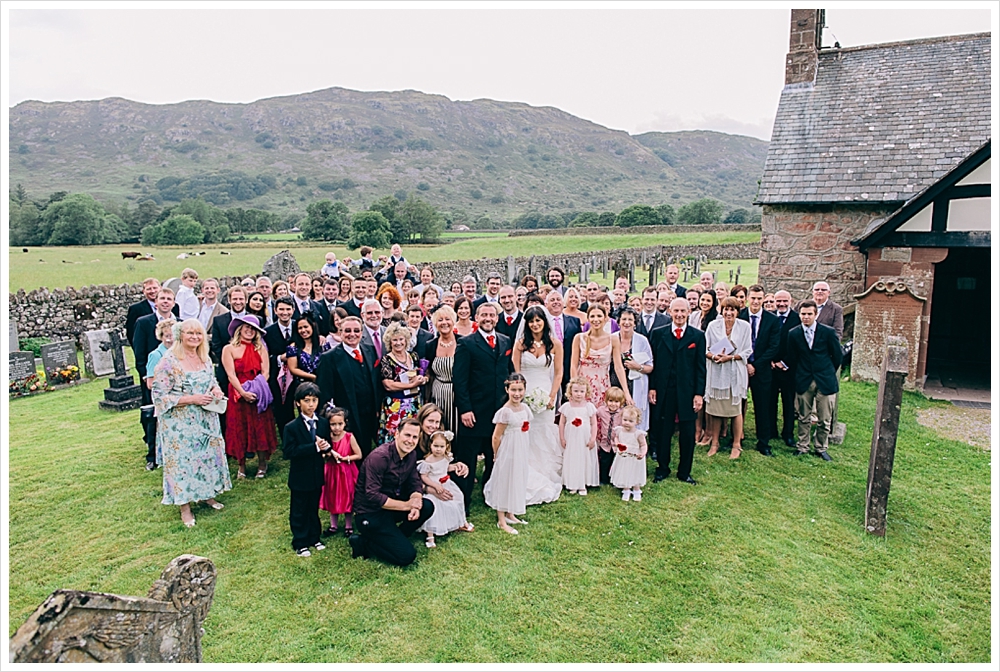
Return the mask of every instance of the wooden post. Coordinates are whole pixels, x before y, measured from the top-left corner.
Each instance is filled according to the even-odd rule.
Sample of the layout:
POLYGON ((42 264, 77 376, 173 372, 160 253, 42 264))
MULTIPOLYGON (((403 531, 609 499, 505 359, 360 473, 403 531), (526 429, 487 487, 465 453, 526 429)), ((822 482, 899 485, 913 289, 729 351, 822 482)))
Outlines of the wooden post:
POLYGON ((601 262, 601 268, 604 281, 607 280, 608 272, 608 260, 607 256, 603 256, 601 262))
POLYGON ((888 336, 878 395, 871 449, 865 507, 865 524, 867 532, 885 537, 888 494, 890 489, 895 450, 899 426, 900 407, 904 382, 909 368, 909 355, 906 340, 897 336, 888 336))

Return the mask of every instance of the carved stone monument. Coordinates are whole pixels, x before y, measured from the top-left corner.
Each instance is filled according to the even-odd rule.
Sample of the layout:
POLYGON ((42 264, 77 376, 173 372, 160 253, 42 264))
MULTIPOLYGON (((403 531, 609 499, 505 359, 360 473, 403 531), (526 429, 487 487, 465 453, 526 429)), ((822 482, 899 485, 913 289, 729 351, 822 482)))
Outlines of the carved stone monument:
MULTIPOLYGON (((861 294, 855 296, 857 301, 851 371, 852 379, 873 382, 880 381, 888 337, 893 336, 902 338, 912 352, 917 352, 919 347, 925 298, 915 294, 902 278, 879 280, 861 294)), ((912 389, 921 382, 916 380, 916 357, 912 357, 907 372, 907 388, 912 389)))
POLYGON ((50 385, 64 385, 81 380, 78 364, 77 350, 75 341, 68 340, 41 345, 40 352, 47 380, 50 385))
POLYGON ((12 318, 9 322, 9 341, 8 352, 14 352, 19 350, 19 336, 16 323, 12 318))
POLYGON ((17 631, 10 640, 9 659, 11 663, 200 663, 202 659, 201 644, 202 626, 213 601, 216 573, 213 563, 206 558, 192 555, 181 555, 170 562, 145 598, 84 591, 60 589, 51 594, 17 631))
POLYGON ((879 387, 871 449, 865 505, 865 524, 867 532, 880 536, 885 536, 887 503, 890 488, 896 443, 899 426, 900 407, 905 379, 911 366, 906 340, 898 336, 889 335, 882 364, 882 373, 879 387))
POLYGON ((99 402, 99 407, 106 410, 124 411, 139 408, 142 401, 142 394, 140 386, 136 384, 131 374, 127 373, 122 345, 122 340, 117 330, 111 330, 109 336, 109 341, 102 343, 99 349, 110 352, 114 363, 115 374, 109 378, 109 387, 104 390, 105 399, 99 402))
POLYGON ((280 279, 283 280, 290 275, 301 272, 301 270, 295 258, 288 249, 282 251, 274 255, 264 263, 261 274, 267 276, 273 281, 280 279))
MULTIPOLYGON (((103 330, 85 331, 82 338, 84 358, 84 367, 90 377, 109 375, 115 372, 114 358, 110 349, 102 349, 101 345, 110 342, 110 330, 103 330)), ((124 362, 124 352, 122 347, 122 358, 124 362)))

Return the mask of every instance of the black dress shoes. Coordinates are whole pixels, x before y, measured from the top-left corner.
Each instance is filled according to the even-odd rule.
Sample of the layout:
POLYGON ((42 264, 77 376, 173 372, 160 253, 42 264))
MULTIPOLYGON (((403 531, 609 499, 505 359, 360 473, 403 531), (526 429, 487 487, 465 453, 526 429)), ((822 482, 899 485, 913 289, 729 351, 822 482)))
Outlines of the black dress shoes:
POLYGON ((352 551, 351 557, 354 558, 362 557, 364 554, 364 544, 361 536, 355 533, 348 536, 348 541, 351 547, 352 551))
POLYGON ((758 447, 758 451, 764 456, 772 458, 773 454, 769 446, 761 446, 763 447, 758 447))
POLYGON ((786 438, 785 437, 784 442, 786 446, 794 448, 797 445, 795 440, 791 438, 786 438))
POLYGON ((658 471, 654 473, 654 483, 659 483, 666 479, 670 473, 664 474, 658 471))
POLYGON ((825 461, 832 461, 832 457, 828 455, 829 454, 825 451, 820 451, 822 452, 818 452, 818 456, 822 458, 825 461))
POLYGON ((691 485, 697 485, 697 481, 692 478, 689 476, 683 479, 677 479, 682 482, 687 483, 691 485))

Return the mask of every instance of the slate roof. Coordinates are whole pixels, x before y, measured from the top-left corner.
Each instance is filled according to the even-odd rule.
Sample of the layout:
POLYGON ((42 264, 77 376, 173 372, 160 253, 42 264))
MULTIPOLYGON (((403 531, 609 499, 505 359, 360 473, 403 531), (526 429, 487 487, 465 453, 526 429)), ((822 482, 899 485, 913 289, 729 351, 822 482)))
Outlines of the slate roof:
POLYGON ((991 52, 990 33, 982 33, 840 49, 825 49, 820 52, 815 83, 789 85, 782 91, 756 204, 802 203, 905 202, 941 178, 987 141, 991 134, 990 64, 991 52))

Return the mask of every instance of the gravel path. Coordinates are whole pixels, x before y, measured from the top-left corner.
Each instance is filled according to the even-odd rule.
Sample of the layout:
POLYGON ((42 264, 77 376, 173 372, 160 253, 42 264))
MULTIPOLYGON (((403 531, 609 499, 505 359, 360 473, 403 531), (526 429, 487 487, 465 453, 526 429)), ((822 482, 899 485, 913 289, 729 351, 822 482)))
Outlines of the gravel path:
POLYGON ((955 440, 989 451, 991 447, 991 425, 990 410, 965 408, 950 405, 948 406, 919 409, 917 417, 919 424, 932 429, 944 437, 955 440))

